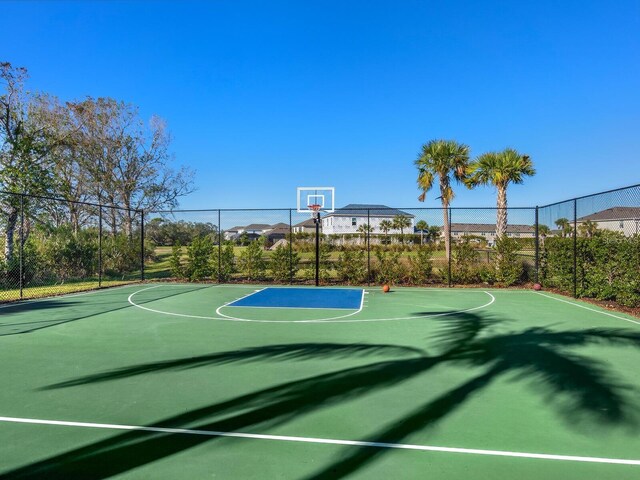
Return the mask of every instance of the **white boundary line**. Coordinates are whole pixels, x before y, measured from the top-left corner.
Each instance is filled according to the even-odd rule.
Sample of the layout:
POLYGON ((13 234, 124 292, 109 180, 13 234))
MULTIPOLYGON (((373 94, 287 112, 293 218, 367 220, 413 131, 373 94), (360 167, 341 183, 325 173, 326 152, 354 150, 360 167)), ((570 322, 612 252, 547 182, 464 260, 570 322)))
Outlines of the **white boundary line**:
POLYGON ((640 460, 634 459, 608 458, 521 452, 448 447, 425 445, 360 441, 308 437, 259 434, 239 432, 230 432, 190 429, 111 424, 65 421, 48 420, 14 417, 0 417, 0 422, 92 428, 115 430, 135 431, 174 434, 198 435, 216 437, 224 437, 320 444, 397 449, 480 455, 523 458, 549 460, 612 464, 640 466, 640 460))
MULTIPOLYGON (((429 315, 365 319, 345 319, 360 312, 364 306, 364 302, 362 302, 361 309, 346 315, 335 317, 308 320, 296 320, 292 321, 284 320, 266 320, 250 319, 228 316, 218 311, 226 305, 219 306, 216 312, 220 317, 203 316, 177 313, 153 309, 137 304, 133 301, 133 297, 137 294, 150 289, 161 287, 167 285, 159 284, 134 292, 128 298, 128 302, 135 307, 154 313, 185 318, 246 322, 255 323, 344 323, 390 321, 422 319, 453 315, 478 310, 489 306, 495 302, 495 297, 487 291, 481 291, 492 299, 489 302, 483 305, 462 310, 429 315)), ((478 292, 478 290, 473 291, 478 292)))
POLYGON ((597 313, 615 318, 639 325, 640 325, 640 321, 636 321, 609 313, 604 311, 598 310, 579 304, 538 292, 533 292, 538 295, 554 300, 571 305, 591 311, 597 313))

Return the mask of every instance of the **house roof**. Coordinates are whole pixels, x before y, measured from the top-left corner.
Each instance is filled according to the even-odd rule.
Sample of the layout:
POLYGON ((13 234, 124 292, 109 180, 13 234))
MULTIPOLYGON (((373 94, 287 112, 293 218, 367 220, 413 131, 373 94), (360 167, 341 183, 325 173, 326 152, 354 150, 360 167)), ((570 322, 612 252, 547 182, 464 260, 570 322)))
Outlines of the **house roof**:
POLYGON ((294 227, 314 227, 315 225, 315 221, 312 217, 308 219, 294 225, 294 227))
POLYGON ((263 235, 267 236, 267 237, 275 235, 287 235, 291 232, 288 226, 285 227, 280 227, 270 230, 263 235))
POLYGON ((267 230, 271 228, 271 225, 267 224, 250 224, 245 227, 241 227, 245 230, 267 230))
POLYGON ((271 225, 271 229, 278 229, 283 228, 289 229, 289 224, 281 222, 271 225))
POLYGON ((233 232, 237 232, 241 229, 243 229, 246 227, 239 226, 235 226, 229 229, 228 229, 224 231, 230 233, 233 232))
POLYGON ((335 216, 366 216, 367 214, 378 217, 382 216, 389 217, 394 217, 397 215, 402 215, 413 219, 415 216, 409 213, 383 205, 377 204, 349 204, 344 207, 337 209, 332 213, 326 215, 326 217, 335 216))
MULTIPOLYGON (((464 223, 451 223, 451 232, 463 232, 467 233, 478 232, 495 232, 496 228, 496 224, 486 224, 464 223)), ((535 227, 528 225, 508 224, 506 231, 508 233, 535 233, 535 227)))
POLYGON ((589 220, 594 221, 619 220, 632 219, 640 219, 640 207, 622 207, 618 206, 596 212, 592 214, 581 217, 576 220, 581 221, 585 221, 589 220))

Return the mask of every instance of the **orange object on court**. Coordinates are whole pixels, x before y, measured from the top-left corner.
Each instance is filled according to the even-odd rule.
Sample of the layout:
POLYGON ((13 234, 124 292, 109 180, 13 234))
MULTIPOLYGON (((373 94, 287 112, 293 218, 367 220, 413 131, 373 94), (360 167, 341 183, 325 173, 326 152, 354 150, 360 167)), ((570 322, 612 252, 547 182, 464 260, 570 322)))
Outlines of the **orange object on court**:
POLYGON ((382 289, 384 293, 386 293, 390 291, 390 286, 385 284, 386 285, 383 285, 382 289))

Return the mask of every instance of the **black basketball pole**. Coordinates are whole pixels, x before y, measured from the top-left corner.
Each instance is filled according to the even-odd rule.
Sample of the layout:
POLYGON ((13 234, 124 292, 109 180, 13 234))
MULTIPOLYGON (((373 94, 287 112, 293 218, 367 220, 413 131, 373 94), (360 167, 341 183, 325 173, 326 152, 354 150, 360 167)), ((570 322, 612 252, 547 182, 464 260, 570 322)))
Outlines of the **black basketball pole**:
POLYGON ((319 273, 320 257, 319 259, 320 251, 320 236, 319 238, 320 230, 320 211, 314 213, 316 239, 315 249, 316 253, 315 274, 315 285, 319 287, 319 273))

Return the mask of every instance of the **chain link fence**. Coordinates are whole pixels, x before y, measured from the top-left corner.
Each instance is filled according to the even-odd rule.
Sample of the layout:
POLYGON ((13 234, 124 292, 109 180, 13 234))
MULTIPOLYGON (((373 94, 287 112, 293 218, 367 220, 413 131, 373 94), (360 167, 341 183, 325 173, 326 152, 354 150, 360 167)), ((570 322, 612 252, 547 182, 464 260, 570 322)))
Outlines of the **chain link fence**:
POLYGON ((143 279, 144 254, 151 257, 153 248, 143 248, 143 212, 52 198, 0 192, 0 203, 2 210, 0 217, 0 302, 50 296, 121 284, 143 279))
POLYGON ((294 209, 224 209, 145 212, 109 206, 0 192, 0 302, 53 295, 144 280, 168 280, 231 283, 235 282, 281 284, 369 285, 529 286, 535 283, 573 296, 615 301, 624 306, 640 307, 640 185, 537 207, 500 210, 493 208, 392 208, 380 206, 349 207, 322 214, 317 234, 313 218, 294 209), (506 215, 505 235, 497 236, 496 227, 506 215))

